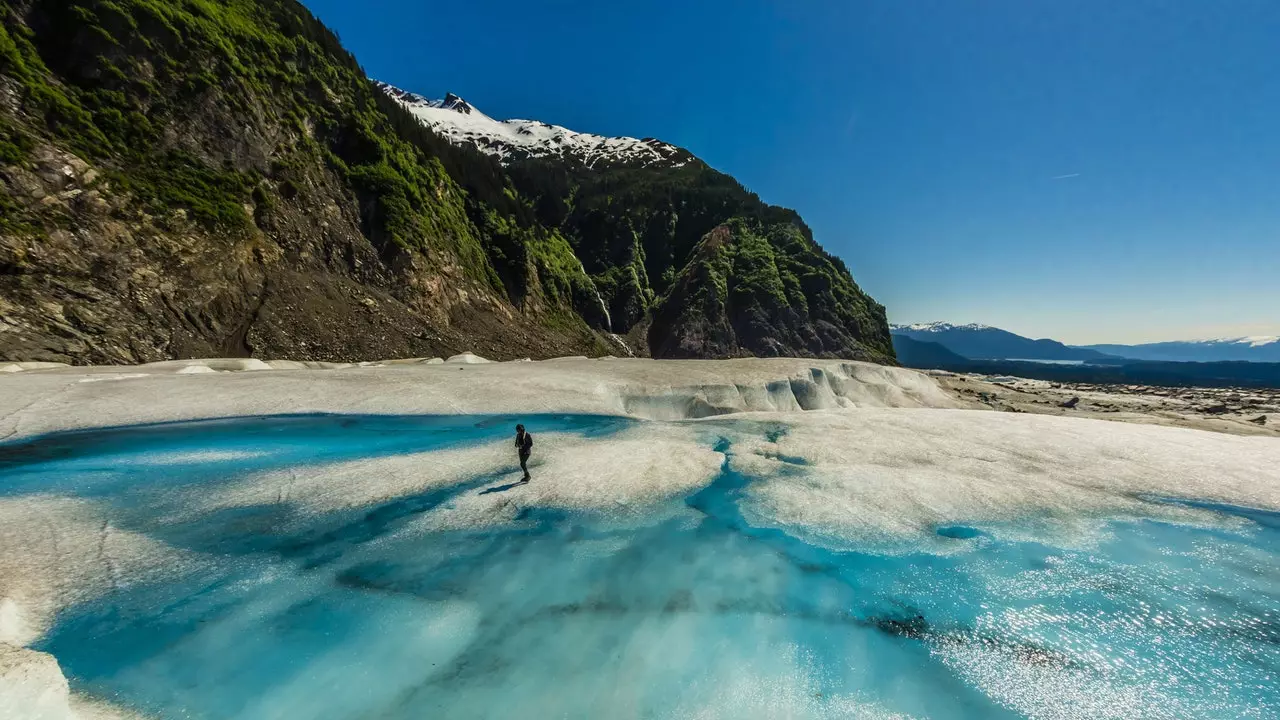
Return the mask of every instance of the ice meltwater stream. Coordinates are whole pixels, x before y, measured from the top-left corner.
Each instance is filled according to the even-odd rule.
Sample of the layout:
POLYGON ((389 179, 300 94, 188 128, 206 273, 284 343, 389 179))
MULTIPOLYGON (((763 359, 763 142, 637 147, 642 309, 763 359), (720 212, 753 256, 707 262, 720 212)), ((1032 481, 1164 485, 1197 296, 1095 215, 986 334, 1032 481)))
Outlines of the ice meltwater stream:
MULTIPOLYGON (((243 418, 63 433, 0 446, 0 502, 58 516, 61 550, 42 555, 74 568, 68 548, 97 561, 76 588, 39 578, 60 569, 3 565, 29 600, 41 591, 53 599, 46 617, 24 608, 32 646, 56 657, 73 690, 152 717, 233 718, 611 717, 1268 718, 1280 713, 1280 515, 1224 505, 1197 505, 1194 523, 1163 515, 1102 518, 1089 538, 1036 537, 1046 515, 934 526, 927 542, 832 543, 788 517, 773 517, 754 494, 768 479, 740 455, 750 442, 775 442, 790 431, 785 422, 734 419, 665 424, 598 416, 315 416, 243 418), (535 433, 534 482, 520 486, 509 437, 517 420, 535 433), (649 472, 648 452, 664 454, 681 477, 646 479, 652 494, 609 488, 629 472, 649 472), (590 491, 569 491, 555 477, 569 473, 590 491), (142 564, 129 549, 146 545, 153 561, 142 564), (608 472, 581 466, 607 457, 608 472)), ((803 486, 806 459, 776 453, 769 460, 803 486)))

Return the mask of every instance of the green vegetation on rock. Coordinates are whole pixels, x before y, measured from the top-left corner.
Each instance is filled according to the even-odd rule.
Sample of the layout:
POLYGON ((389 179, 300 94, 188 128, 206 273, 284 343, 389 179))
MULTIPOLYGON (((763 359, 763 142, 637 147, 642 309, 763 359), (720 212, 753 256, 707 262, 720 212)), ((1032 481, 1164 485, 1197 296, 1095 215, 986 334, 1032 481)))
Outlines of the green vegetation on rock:
POLYGON ((237 118, 248 115, 293 131, 285 140, 290 150, 317 158, 334 158, 356 195, 372 241, 425 251, 433 240, 446 243, 479 278, 488 280, 483 253, 460 207, 459 192, 437 160, 398 136, 378 104, 379 94, 333 34, 294 0, 55 0, 28 3, 23 23, 14 22, 22 6, 8 8, 0 49, 5 72, 22 80, 31 115, 43 118, 47 131, 83 158, 110 164, 121 187, 141 199, 149 212, 161 214, 181 209, 208 229, 246 229, 252 226, 244 207, 271 165, 236 142, 237 118), (189 123, 206 125, 198 130, 183 127, 189 123))
POLYGON ((667 357, 731 357, 743 355, 774 356, 793 354, 851 358, 885 362, 893 359, 884 308, 860 292, 841 264, 825 255, 794 223, 764 225, 753 219, 733 218, 704 235, 666 295, 657 303, 648 338, 655 355, 667 357))
POLYGON ((656 320, 649 334, 651 352, 658 356, 724 356, 742 354, 791 354, 854 357, 891 362, 894 356, 883 307, 860 291, 843 262, 822 250, 796 212, 768 205, 731 178, 694 159, 679 167, 618 165, 590 168, 544 159, 528 159, 513 163, 510 173, 521 193, 530 199, 541 223, 560 230, 573 246, 609 307, 615 331, 625 332, 651 314, 656 320), (714 325, 707 315, 719 312, 720 302, 730 311, 772 319, 738 323, 735 337, 685 350, 664 317, 687 316, 714 325), (734 241, 707 250, 709 234, 723 225, 734 241), (693 297, 679 290, 693 288, 693 297))

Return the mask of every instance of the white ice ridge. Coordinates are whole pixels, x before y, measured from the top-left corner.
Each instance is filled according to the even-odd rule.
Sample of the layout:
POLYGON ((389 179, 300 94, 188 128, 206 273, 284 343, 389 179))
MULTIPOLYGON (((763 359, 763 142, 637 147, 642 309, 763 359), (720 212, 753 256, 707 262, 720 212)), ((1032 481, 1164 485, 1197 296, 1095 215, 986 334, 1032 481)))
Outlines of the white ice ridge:
MULTIPOLYGON (((657 424, 635 426, 601 441, 570 434, 539 433, 537 451, 529 467, 537 479, 516 494, 472 492, 427 515, 424 526, 434 529, 486 526, 506 522, 524 507, 552 507, 613 515, 626 515, 648 510, 654 501, 688 492, 707 484, 720 470, 725 456, 711 448, 714 441, 684 427, 657 424)), ((520 470, 508 440, 473 446, 414 454, 365 459, 253 475, 225 487, 209 490, 197 486, 179 504, 186 519, 219 509, 284 503, 308 514, 360 507, 490 476, 494 478, 484 489, 506 486, 519 479, 520 470)))
POLYGON ((58 610, 91 599, 122 583, 146 579, 190 561, 188 555, 145 536, 112 527, 90 503, 81 500, 43 496, 0 498, 0 720, 109 720, 133 717, 72 694, 56 660, 50 655, 22 647, 42 636, 58 610))
POLYGON ((38 495, 0 498, 0 644, 25 645, 42 635, 55 611, 70 604, 88 600, 126 580, 132 581, 188 561, 184 553, 149 537, 113 527, 90 501, 50 496, 38 495))
POLYGON ((637 426, 601 441, 552 433, 539 436, 539 451, 529 467, 534 479, 515 493, 505 492, 518 477, 518 473, 496 480, 481 492, 468 493, 427 514, 415 529, 429 531, 487 526, 512 521, 526 507, 547 507, 600 514, 622 520, 652 512, 655 501, 682 495, 709 484, 722 468, 724 456, 712 448, 708 438, 702 438, 691 428, 657 424, 637 426))
POLYGON ((358 507, 456 484, 477 477, 504 471, 519 471, 509 443, 502 441, 467 447, 412 454, 363 459, 302 468, 271 471, 250 476, 211 492, 199 487, 189 491, 181 506, 193 517, 219 509, 286 503, 308 514, 358 507))
POLYGON ((53 656, 43 652, 6 645, 0 642, 0 720, 142 720, 141 716, 114 708, 104 703, 72 693, 57 661, 53 656))
POLYGON ((1270 438, 1240 437, 1186 429, 1050 416, 969 411, 869 409, 851 413, 811 413, 773 416, 788 430, 773 443, 761 433, 739 433, 732 451, 731 468, 764 480, 750 486, 747 512, 754 523, 782 527, 817 542, 840 546, 872 543, 946 546, 949 541, 935 535, 937 526, 1013 523, 1039 517, 1040 527, 1015 526, 1004 532, 1050 534, 1063 543, 1078 540, 1099 520, 1120 517, 1155 517, 1174 521, 1209 522, 1214 514, 1180 505, 1151 502, 1152 497, 1213 501, 1280 511, 1280 442, 1270 438))
POLYGON ((391 414, 528 413, 548 412, 623 415, 646 419, 674 420, 745 411, 790 411, 864 407, 954 407, 957 403, 928 376, 917 371, 858 362, 803 359, 763 359, 660 361, 644 359, 566 359, 554 362, 476 363, 472 362, 436 363, 418 359, 390 361, 374 366, 336 365, 284 361, 202 360, 140 366, 140 375, 125 382, 81 382, 102 375, 121 375, 120 367, 42 369, 0 375, 0 441, 60 430, 219 417, 314 412, 391 414), (182 370, 199 364, 219 371, 214 373, 178 374, 182 370), (256 372, 229 371, 236 366, 256 372))

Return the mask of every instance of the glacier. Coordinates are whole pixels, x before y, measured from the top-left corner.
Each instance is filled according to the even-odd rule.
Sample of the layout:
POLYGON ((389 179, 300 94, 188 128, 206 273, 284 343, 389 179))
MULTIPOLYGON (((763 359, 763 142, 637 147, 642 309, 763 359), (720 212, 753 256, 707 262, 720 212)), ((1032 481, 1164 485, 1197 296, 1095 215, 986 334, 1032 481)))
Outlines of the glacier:
POLYGON ((130 368, 30 368, 0 376, 0 691, 0 718, 709 717, 1045 717, 1272 717, 1280 708, 1280 441, 1166 427, 964 410, 925 373, 856 363, 807 360, 476 362, 468 358, 345 365, 198 359, 130 368), (523 485, 509 442, 516 421, 535 433, 533 481, 523 485))

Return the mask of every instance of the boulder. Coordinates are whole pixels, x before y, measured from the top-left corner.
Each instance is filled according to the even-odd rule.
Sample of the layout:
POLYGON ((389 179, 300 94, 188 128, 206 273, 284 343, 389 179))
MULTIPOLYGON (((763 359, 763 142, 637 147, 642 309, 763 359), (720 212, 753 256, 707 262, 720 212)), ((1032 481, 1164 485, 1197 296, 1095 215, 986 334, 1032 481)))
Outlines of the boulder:
POLYGON ((1060 407, 1068 409, 1074 409, 1080 401, 1080 399, 1078 396, 1074 396, 1069 399, 1060 403, 1060 407))

